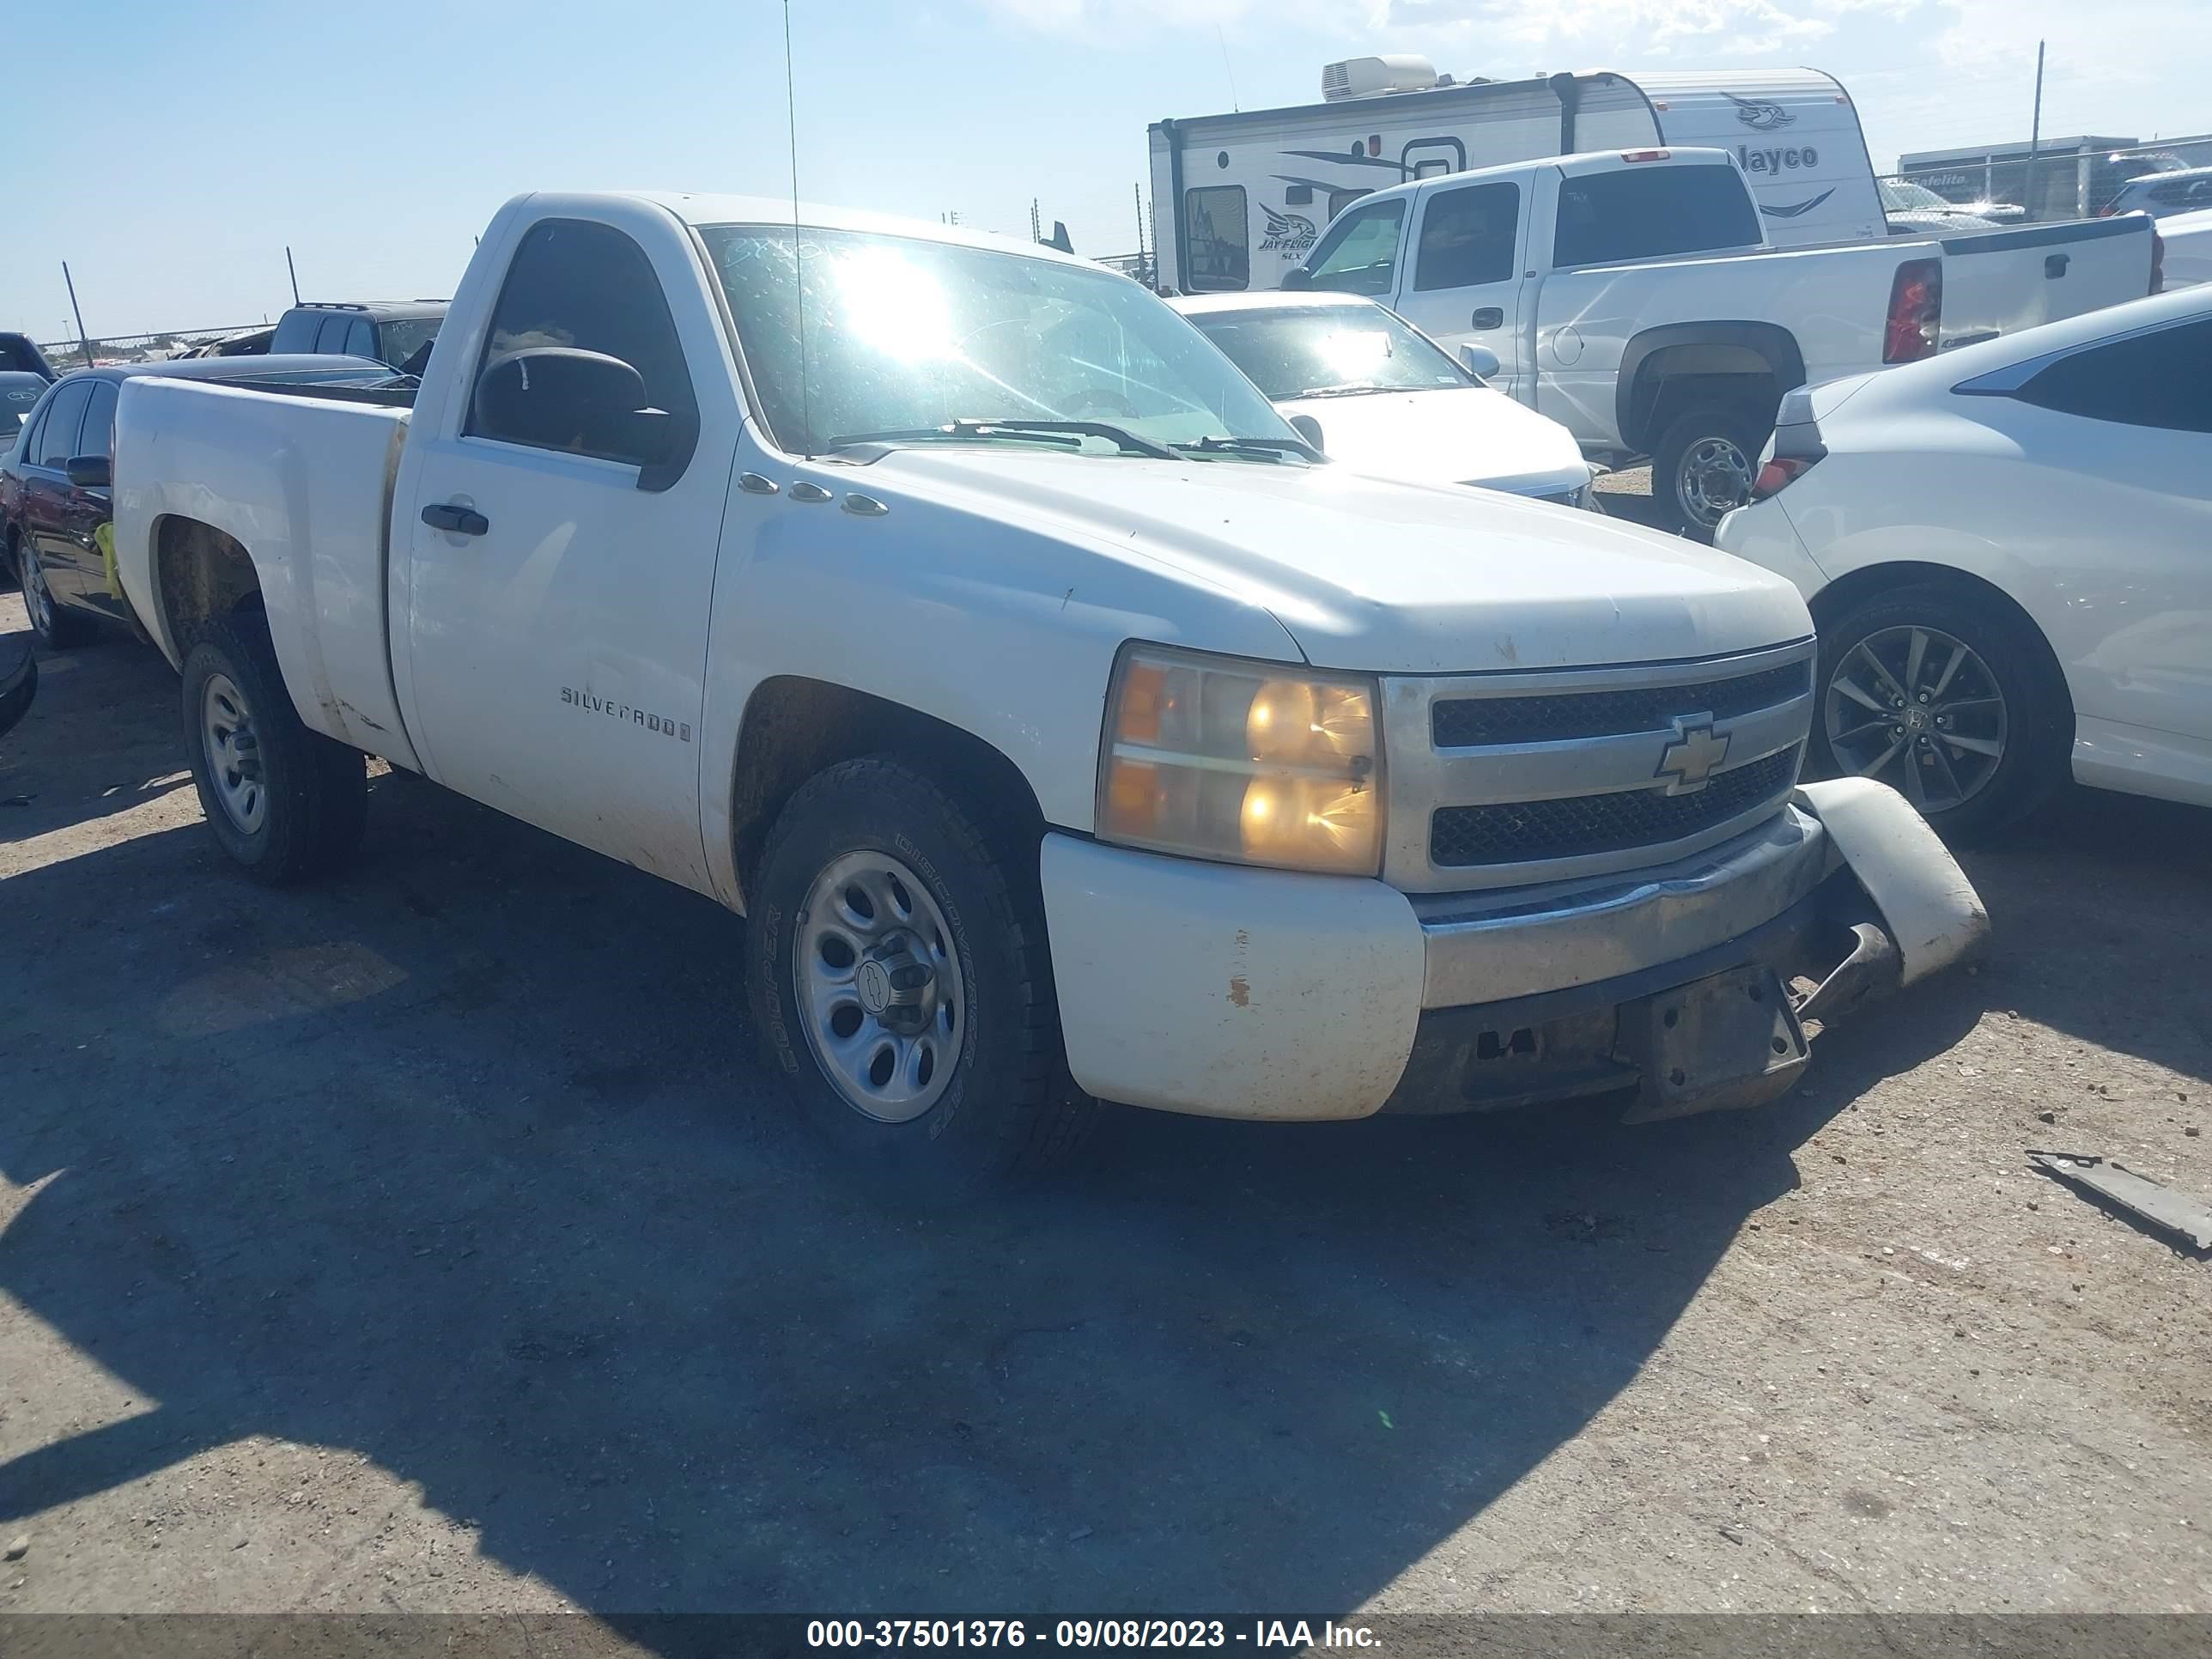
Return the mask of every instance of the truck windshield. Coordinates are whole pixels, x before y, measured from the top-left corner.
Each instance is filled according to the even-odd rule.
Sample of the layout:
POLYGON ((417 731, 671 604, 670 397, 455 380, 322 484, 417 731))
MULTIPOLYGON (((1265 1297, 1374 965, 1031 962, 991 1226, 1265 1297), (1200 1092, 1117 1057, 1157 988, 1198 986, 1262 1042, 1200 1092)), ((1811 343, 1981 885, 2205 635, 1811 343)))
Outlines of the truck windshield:
POLYGON ((1469 386, 1471 380, 1442 349, 1381 306, 1300 307, 1197 313, 1189 319, 1272 399, 1469 386))
MULTIPOLYGON (((994 423, 1065 422, 1108 425, 1155 444, 1189 444, 1207 437, 1261 440, 1303 450, 1297 435, 1253 386, 1170 307, 1131 280, 1103 269, 890 234, 803 228, 795 245, 791 226, 726 225, 699 228, 726 294, 765 419, 781 447, 814 451, 846 437, 940 428, 955 422, 985 442, 994 423)), ((1084 453, 1129 453, 1128 445, 1075 433, 1084 453)), ((1252 458, 1269 452, 1207 451, 1252 458)))

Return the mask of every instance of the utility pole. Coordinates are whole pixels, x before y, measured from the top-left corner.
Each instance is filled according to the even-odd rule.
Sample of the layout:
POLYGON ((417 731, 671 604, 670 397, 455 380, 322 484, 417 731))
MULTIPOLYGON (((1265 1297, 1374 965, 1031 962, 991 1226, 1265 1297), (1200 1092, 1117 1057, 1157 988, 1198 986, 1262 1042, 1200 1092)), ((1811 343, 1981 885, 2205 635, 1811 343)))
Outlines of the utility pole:
POLYGON ((288 269, 295 307, 301 303, 300 293, 292 252, 288 244, 285 248, 288 269))
POLYGON ((2045 42, 2039 40, 2031 140, 2028 155, 2027 186, 2024 194, 2030 220, 2039 216, 2037 205, 2036 179, 2038 153, 2039 149, 2040 111, 2045 68, 2045 42))
POLYGON ((94 367, 94 356, 89 338, 85 330, 78 300, 75 293, 73 281, 67 263, 64 261, 62 265, 86 367, 94 367))

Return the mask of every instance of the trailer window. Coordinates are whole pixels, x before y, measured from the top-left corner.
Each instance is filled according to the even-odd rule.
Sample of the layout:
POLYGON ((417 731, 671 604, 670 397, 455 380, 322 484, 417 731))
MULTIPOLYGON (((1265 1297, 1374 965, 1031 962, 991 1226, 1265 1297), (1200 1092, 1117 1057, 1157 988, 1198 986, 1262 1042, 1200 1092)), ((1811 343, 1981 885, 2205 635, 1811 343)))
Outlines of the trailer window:
POLYGON ((1360 188, 1330 191, 1328 199, 1328 218, 1331 222, 1354 203, 1372 192, 1367 189, 1360 188))
POLYGON ((1184 287, 1190 291, 1242 290, 1249 286, 1249 248, 1246 192, 1242 186, 1213 186, 1185 191, 1186 248, 1188 267, 1184 275, 1184 287))
POLYGON ((1309 264, 1314 288, 1376 296, 1390 294, 1394 284, 1395 264, 1405 211, 1405 198, 1395 198, 1352 210, 1336 221, 1320 241, 1309 264))
POLYGON ((1681 167, 1639 167, 1564 179, 1559 200, 1553 261, 1559 266, 1613 263, 1675 254, 1759 246, 1762 240, 1758 215, 1747 189, 1732 167, 1708 165, 1681 167))
POLYGON ((1515 269, 1522 193, 1516 183, 1497 183, 1438 191, 1429 199, 1424 213, 1417 251, 1414 287, 1417 291, 1454 289, 1510 280, 1515 269))

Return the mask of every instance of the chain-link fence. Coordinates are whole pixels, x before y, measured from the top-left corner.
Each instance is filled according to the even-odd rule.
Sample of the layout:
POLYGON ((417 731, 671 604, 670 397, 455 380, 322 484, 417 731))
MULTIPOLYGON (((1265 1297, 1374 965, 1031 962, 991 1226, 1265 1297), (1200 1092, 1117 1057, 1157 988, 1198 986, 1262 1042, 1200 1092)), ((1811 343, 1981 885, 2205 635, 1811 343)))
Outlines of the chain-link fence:
POLYGON ((40 349, 58 370, 67 371, 91 364, 100 365, 162 361, 186 356, 210 355, 228 345, 234 351, 241 346, 251 348, 258 337, 264 337, 271 327, 267 322, 133 335, 92 337, 88 341, 71 338, 40 343, 40 349))
POLYGON ((2000 222, 2034 222, 2093 217, 2112 210, 2128 183, 2146 176, 2212 167, 2212 133, 2148 143, 2118 143, 2107 139, 2061 139, 2031 150, 2026 143, 1976 149, 1925 152, 1900 157, 1899 170, 1881 182, 1905 189, 1888 191, 1893 212, 1936 204, 1912 200, 1914 188, 1933 192, 1943 201, 2000 222))

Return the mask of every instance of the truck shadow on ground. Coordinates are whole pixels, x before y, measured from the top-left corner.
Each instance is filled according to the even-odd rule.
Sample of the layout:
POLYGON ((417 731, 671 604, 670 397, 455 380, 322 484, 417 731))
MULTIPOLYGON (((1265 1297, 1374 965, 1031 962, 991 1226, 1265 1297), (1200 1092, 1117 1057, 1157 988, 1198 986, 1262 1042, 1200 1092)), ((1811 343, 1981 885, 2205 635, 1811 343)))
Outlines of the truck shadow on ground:
MULTIPOLYGON (((376 786, 366 866, 325 890, 270 895, 239 879, 198 825, 137 837, 0 883, 6 936, 62 941, 0 1016, 0 1174, 39 1189, 0 1238, 0 1288, 155 1407, 0 1464, 0 1518, 33 1516, 253 1433, 361 1452, 480 1531, 483 1553, 610 1617, 659 1610, 1340 1609, 1375 1593, 1583 1427, 1646 1362, 1749 1214, 1796 1184, 1793 1148, 1875 1079, 1948 1047, 1978 1016, 1976 982, 1959 976, 1869 1029, 1824 1038, 1808 1091, 1764 1112, 1624 1131, 1577 1112, 1279 1129, 1120 1114, 1079 1172, 998 1206, 915 1220, 864 1203, 823 1175, 752 1054, 740 1011, 736 921, 707 903, 409 779, 376 786)), ((340 1605, 388 1606, 356 1584, 340 1605)))

